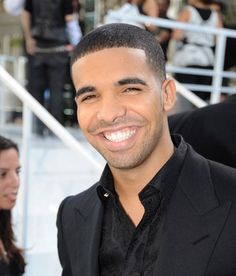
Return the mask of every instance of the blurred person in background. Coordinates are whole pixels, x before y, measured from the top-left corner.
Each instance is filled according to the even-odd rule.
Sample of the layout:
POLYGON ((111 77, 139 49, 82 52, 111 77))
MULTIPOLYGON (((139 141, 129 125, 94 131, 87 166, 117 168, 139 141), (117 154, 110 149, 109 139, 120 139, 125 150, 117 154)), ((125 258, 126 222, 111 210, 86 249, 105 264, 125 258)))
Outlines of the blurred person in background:
MULTIPOLYGON (((161 27, 157 27, 155 35, 163 50, 165 57, 166 61, 167 59, 167 54, 170 38, 171 40, 172 30, 172 29, 161 27)), ((170 6, 170 0, 157 0, 159 14, 158 17, 164 19, 170 19, 167 14, 168 10, 170 6)))
POLYGON ((20 169, 19 156, 19 152, 18 147, 13 141, 2 136, 0 136, 0 276, 18 276, 23 275, 25 267, 25 263, 22 250, 16 246, 11 216, 11 211, 14 206, 16 202, 18 191, 20 184, 19 175, 20 169))
MULTIPOLYGON (((62 124, 64 123, 63 116, 63 94, 64 86, 69 67, 69 53, 78 42, 81 36, 81 31, 79 27, 77 14, 74 14, 73 0, 58 0, 54 1, 44 0, 26 0, 21 16, 22 23, 26 44, 26 51, 28 55, 28 68, 27 72, 28 83, 27 87, 29 92, 43 105, 45 105, 45 91, 49 90, 48 111, 62 124)), ((40 121, 36 119, 35 132, 40 135, 44 135, 45 131, 45 127, 40 121)))
MULTIPOLYGON (((216 44, 216 40, 214 35, 204 32, 186 31, 179 29, 173 30, 173 38, 177 43, 177 49, 173 58, 173 64, 182 67, 190 67, 202 69, 213 69, 214 61, 214 48, 216 44)), ((210 27, 222 27, 223 25, 221 16, 219 16, 219 11, 217 11, 212 6, 213 0, 189 0, 189 4, 183 8, 179 15, 179 22, 185 22, 196 25, 200 28, 203 26, 210 27)), ((211 85, 213 77, 190 74, 176 73, 175 77, 180 83, 211 85)), ((210 94, 209 92, 197 91, 193 91, 204 100, 209 100, 210 94)))
POLYGON ((134 17, 134 18, 138 16, 143 15, 155 17, 158 15, 158 8, 156 3, 155 0, 126 0, 122 6, 119 9, 115 10, 109 10, 108 12, 108 16, 105 16, 105 20, 104 22, 105 24, 112 23, 125 23, 137 26, 143 28, 144 28, 152 32, 156 31, 156 26, 151 24, 145 24, 137 20, 132 18, 128 19, 122 18, 122 16, 127 16, 134 17), (109 17, 113 14, 112 13, 119 16, 121 18, 115 18, 109 17))
POLYGON ((108 12, 104 19, 104 23, 106 24, 113 23, 125 23, 137 26, 141 28, 145 28, 144 24, 143 23, 138 21, 135 17, 140 16, 141 14, 139 8, 140 4, 144 1, 142 0, 126 0, 121 7, 115 10, 108 10, 108 12), (136 19, 130 18, 123 18, 123 16, 128 16, 133 17, 136 19), (115 17, 112 16, 114 15, 115 17))
MULTIPOLYGON (((141 0, 143 1, 139 1, 138 5, 139 11, 141 15, 144 15, 152 17, 158 17, 159 13, 157 2, 154 0, 141 0)), ((149 24, 145 24, 145 28, 149 31, 153 33, 155 33, 157 28, 156 25, 149 24)))

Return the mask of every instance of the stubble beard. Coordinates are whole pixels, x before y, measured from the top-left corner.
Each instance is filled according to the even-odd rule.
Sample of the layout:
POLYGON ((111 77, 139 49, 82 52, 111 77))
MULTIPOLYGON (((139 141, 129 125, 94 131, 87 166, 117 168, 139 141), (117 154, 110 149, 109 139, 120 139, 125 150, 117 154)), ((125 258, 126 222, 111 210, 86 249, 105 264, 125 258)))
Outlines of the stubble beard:
POLYGON ((163 132, 163 122, 164 121, 160 120, 160 123, 155 132, 153 135, 143 137, 143 139, 142 143, 135 146, 136 148, 131 152, 127 152, 111 153, 104 150, 96 149, 104 158, 106 160, 110 167, 112 167, 116 169, 128 170, 136 168, 145 162, 153 152, 158 145, 161 139, 163 132))

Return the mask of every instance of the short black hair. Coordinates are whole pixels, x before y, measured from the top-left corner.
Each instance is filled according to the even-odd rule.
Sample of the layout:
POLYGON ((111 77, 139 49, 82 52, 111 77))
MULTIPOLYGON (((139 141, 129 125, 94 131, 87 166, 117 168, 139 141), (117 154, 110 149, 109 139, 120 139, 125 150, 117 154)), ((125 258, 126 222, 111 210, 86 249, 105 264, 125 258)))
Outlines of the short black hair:
POLYGON ((121 23, 114 23, 110 24, 107 24, 97 28, 84 36, 75 48, 72 55, 71 62, 71 66, 77 60, 82 57, 90 53, 94 52, 108 48, 125 47, 130 48, 140 49, 144 51, 149 65, 152 70, 156 72, 161 81, 164 81, 166 77, 165 64, 165 58, 162 49, 160 45, 156 39, 153 34, 139 27, 133 25, 121 23))
POLYGON ((0 135, 0 152, 4 150, 13 149, 15 149, 19 154, 19 150, 18 147, 16 143, 10 139, 7 138, 0 135))

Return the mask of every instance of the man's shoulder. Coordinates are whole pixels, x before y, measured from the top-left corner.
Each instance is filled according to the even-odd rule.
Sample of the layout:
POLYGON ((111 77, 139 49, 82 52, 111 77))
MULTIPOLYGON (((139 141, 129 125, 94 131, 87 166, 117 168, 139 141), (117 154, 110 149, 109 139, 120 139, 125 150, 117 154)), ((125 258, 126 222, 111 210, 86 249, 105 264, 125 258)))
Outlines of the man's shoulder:
MULTIPOLYGON (((207 159, 201 155, 196 152, 189 144, 188 149, 185 159, 181 177, 182 182, 191 183, 197 187, 197 191, 201 194, 206 187, 211 187, 210 190, 214 192, 219 201, 222 202, 228 201, 235 202, 236 200, 236 169, 220 163, 207 159)), ((189 184, 181 184, 185 187, 189 184)))
POLYGON ((196 160, 191 164, 193 164, 197 162, 199 166, 199 171, 203 171, 208 172, 209 175, 216 193, 219 199, 231 200, 235 201, 236 197, 236 169, 218 162, 207 159, 201 155, 200 155, 193 150, 192 151, 191 157, 189 161, 193 158, 192 160, 196 160), (204 166, 207 166, 206 170, 203 169, 204 166))
POLYGON ((236 102, 236 95, 232 95, 222 102, 214 104, 210 104, 204 107, 189 111, 182 112, 174 114, 168 117, 169 123, 170 126, 173 127, 178 124, 182 126, 182 125, 186 124, 190 124, 190 125, 197 122, 198 120, 200 125, 202 124, 202 120, 206 121, 207 122, 211 122, 211 123, 215 121, 217 115, 217 120, 221 120, 222 122, 229 123, 228 118, 232 118, 236 114, 236 110, 235 106, 236 102))
POLYGON ((96 200, 97 196, 97 190, 98 182, 96 183, 87 189, 75 195, 69 196, 64 199, 60 205, 60 209, 69 210, 73 209, 84 204, 88 201, 92 201, 96 200))
POLYGON ((235 199, 236 197, 236 169, 225 165, 214 161, 208 160, 210 169, 211 176, 215 189, 216 193, 217 193, 219 198, 227 196, 229 200, 230 198, 235 199))
POLYGON ((187 143, 188 151, 187 157, 188 161, 194 164, 198 163, 200 165, 205 163, 209 168, 210 172, 210 174, 214 176, 214 175, 217 176, 218 179, 229 180, 236 180, 236 168, 228 166, 219 162, 214 161, 204 157, 204 156, 196 152, 191 145, 187 143))

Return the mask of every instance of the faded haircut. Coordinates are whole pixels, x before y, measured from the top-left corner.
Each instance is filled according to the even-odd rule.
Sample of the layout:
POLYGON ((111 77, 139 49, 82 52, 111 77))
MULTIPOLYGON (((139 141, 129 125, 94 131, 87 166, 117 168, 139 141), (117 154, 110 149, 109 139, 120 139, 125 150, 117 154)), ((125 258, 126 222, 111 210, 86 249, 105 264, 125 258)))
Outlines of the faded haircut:
POLYGON ((149 32, 136 26, 128 24, 120 23, 114 23, 110 24, 107 24, 97 28, 84 36, 75 48, 72 55, 71 62, 71 66, 75 62, 80 58, 88 54, 101 50, 108 48, 126 47, 129 48, 140 49, 144 51, 147 59, 147 62, 150 67, 157 75, 161 82, 165 80, 166 76, 165 65, 165 60, 164 55, 162 49, 160 45, 153 35, 149 32))

